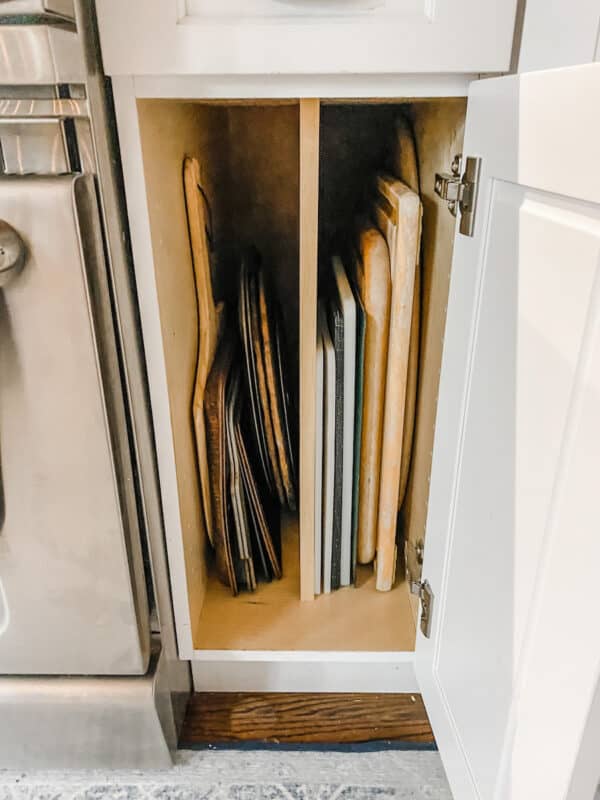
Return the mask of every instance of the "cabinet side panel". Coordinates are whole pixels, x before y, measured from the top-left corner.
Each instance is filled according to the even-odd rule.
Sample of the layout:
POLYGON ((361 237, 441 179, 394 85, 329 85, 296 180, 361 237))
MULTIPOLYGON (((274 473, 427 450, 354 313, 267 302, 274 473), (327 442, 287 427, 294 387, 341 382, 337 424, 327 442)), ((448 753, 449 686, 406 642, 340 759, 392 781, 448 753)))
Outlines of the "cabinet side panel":
MULTIPOLYGON (((449 170, 453 155, 462 151, 467 100, 461 98, 417 103, 408 108, 412 117, 417 147, 423 208, 420 358, 414 442, 409 483, 402 511, 402 523, 407 544, 406 550, 408 565, 412 572, 418 571, 415 546, 425 535, 431 466, 438 393, 453 247, 455 219, 434 191, 435 173, 449 170)), ((419 604, 414 600, 413 609, 416 617, 419 604)))
POLYGON ((191 619, 198 617, 204 599, 206 580, 205 549, 205 533, 200 502, 197 461, 191 411, 198 347, 198 314, 187 222, 182 173, 184 155, 195 156, 200 160, 202 178, 207 196, 212 197, 218 181, 219 165, 225 163, 219 154, 225 127, 225 109, 166 101, 143 100, 138 102, 139 119, 157 288, 175 456, 186 578, 191 619))

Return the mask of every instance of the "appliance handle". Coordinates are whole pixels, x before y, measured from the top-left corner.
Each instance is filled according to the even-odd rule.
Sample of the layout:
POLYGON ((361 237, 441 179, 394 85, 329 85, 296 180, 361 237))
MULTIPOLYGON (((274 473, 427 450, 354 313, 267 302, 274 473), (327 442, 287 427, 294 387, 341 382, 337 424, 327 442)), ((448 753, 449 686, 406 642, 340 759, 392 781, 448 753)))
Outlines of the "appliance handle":
POLYGON ((51 18, 56 17, 60 19, 74 20, 75 16, 73 0, 0 0, 0 16, 42 16, 51 18))
POLYGON ((5 286, 15 276, 20 272, 24 265, 26 258, 26 246, 18 232, 10 225, 5 221, 0 219, 0 288, 5 286))

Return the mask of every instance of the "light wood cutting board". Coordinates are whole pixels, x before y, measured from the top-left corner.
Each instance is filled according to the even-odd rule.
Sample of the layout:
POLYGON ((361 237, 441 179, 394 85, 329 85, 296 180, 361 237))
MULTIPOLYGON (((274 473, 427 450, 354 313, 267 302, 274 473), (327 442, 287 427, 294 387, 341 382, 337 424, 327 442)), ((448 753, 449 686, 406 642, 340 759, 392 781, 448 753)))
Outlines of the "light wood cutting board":
POLYGON ((387 592, 392 588, 395 578, 396 554, 396 529, 402 455, 402 449, 399 445, 403 438, 413 302, 416 268, 420 244, 422 210, 419 197, 402 182, 380 175, 377 180, 378 197, 375 206, 376 220, 388 243, 391 264, 392 290, 383 428, 377 536, 376 589, 387 592))
MULTIPOLYGON (((419 251, 415 275, 408 369, 404 428, 402 438, 402 457, 398 506, 399 511, 406 495, 410 467, 415 425, 417 395, 420 340, 421 294, 421 268, 419 251)), ((406 117, 401 116, 396 120, 395 131, 395 138, 391 155, 390 169, 393 175, 404 182, 413 192, 420 195, 420 188, 417 151, 413 131, 406 117)))
POLYGON ((202 183, 200 166, 197 159, 188 157, 184 161, 183 171, 185 196, 198 306, 199 343, 196 375, 192 403, 192 412, 198 461, 200 484, 204 522, 209 541, 214 545, 214 536, 207 451, 207 437, 204 412, 204 399, 207 381, 214 359, 224 322, 224 304, 215 305, 212 285, 205 202, 201 189, 202 183))
POLYGON ((367 222, 359 222, 358 247, 358 258, 355 265, 356 284, 366 315, 360 474, 359 478, 358 543, 357 556, 359 564, 371 563, 375 557, 381 464, 381 452, 391 295, 391 281, 389 252, 387 243, 381 232, 367 222))

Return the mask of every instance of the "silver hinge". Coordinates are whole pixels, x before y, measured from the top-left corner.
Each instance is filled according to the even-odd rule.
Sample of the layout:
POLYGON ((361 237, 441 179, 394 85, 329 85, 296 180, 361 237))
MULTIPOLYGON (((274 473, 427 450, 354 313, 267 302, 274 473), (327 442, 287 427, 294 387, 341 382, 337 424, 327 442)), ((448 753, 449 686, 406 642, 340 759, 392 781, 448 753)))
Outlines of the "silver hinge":
POLYGON ((476 212, 481 164, 481 158, 467 157, 465 163, 465 168, 461 176, 462 166, 462 155, 456 155, 453 160, 450 173, 437 173, 435 179, 435 192, 446 202, 451 213, 456 217, 459 210, 461 215, 459 229, 461 234, 471 237, 473 236, 475 217, 476 212))
POLYGON ((432 616, 432 611, 434 595, 428 580, 423 581, 415 582, 411 584, 411 592, 418 595, 421 602, 421 610, 420 627, 422 632, 425 637, 429 638, 431 630, 432 616))
POLYGON ((422 568, 424 557, 424 541, 420 538, 417 542, 405 541, 405 554, 406 574, 411 593, 418 595, 420 590, 420 584, 422 572, 422 568))

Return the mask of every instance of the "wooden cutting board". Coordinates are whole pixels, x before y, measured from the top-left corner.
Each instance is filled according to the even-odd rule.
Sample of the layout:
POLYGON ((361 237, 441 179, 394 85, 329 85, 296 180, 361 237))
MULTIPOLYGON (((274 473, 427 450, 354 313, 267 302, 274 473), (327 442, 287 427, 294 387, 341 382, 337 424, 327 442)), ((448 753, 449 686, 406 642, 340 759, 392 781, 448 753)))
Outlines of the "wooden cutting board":
POLYGON ((358 254, 355 277, 357 287, 366 315, 360 474, 359 480, 358 531, 358 562, 364 564, 372 562, 375 556, 381 463, 381 453, 391 294, 390 260, 388 246, 381 232, 367 223, 360 223, 361 227, 358 236, 358 254))
POLYGON ((412 128, 409 121, 403 116, 398 116, 395 125, 395 134, 389 162, 390 171, 393 176, 401 180, 416 194, 420 194, 420 184, 418 166, 418 159, 415 140, 412 128))
POLYGON ((388 592, 394 584, 396 560, 396 527, 402 456, 401 442, 403 437, 413 301, 416 269, 420 244, 422 210, 419 197, 402 182, 380 175, 377 180, 378 195, 375 208, 378 226, 385 236, 390 252, 392 287, 386 384, 384 408, 377 536, 376 589, 388 592))
MULTIPOLYGON (((406 495, 411 461, 415 424, 417 396, 420 343, 421 291, 421 265, 419 256, 415 276, 407 382, 405 416, 402 440, 402 457, 398 506, 399 511, 406 495)), ((393 175, 404 182, 414 192, 420 196, 420 186, 416 145, 411 125, 405 117, 401 116, 396 120, 394 145, 391 155, 390 169, 393 175)))
POLYGON ((199 161, 194 158, 185 158, 183 167, 185 196, 198 306, 198 356, 192 404, 192 411, 198 462, 202 504, 205 527, 210 542, 214 545, 214 537, 207 452, 207 438, 204 411, 204 399, 207 381, 214 359, 224 320, 224 307, 222 303, 216 306, 213 293, 208 240, 205 201, 201 191, 202 182, 199 161))

